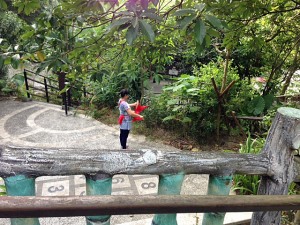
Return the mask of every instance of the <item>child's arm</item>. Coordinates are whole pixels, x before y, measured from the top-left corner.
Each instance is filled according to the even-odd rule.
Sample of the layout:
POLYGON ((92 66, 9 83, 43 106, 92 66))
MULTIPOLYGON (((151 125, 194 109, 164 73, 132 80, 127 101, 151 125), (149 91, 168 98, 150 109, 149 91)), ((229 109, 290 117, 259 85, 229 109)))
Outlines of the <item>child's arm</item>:
POLYGON ((128 114, 129 115, 133 117, 138 117, 142 118, 144 117, 136 113, 129 108, 129 109, 126 110, 128 114))
POLYGON ((134 107, 138 105, 139 103, 139 101, 134 102, 136 103, 129 104, 130 107, 134 107))

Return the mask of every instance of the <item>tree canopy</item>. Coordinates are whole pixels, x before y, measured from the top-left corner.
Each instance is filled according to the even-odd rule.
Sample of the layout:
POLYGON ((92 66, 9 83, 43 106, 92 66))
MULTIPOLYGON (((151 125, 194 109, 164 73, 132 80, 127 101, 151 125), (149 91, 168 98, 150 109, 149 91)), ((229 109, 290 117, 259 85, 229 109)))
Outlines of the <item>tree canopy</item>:
MULTIPOLYGON (((131 78, 144 80, 151 75, 159 79, 158 73, 168 66, 179 65, 183 71, 191 71, 192 65, 206 63, 220 55, 225 58, 226 54, 233 62, 241 78, 249 78, 259 76, 265 77, 267 81, 262 94, 266 95, 281 89, 281 94, 284 94, 295 71, 299 69, 298 55, 299 49, 299 22, 300 2, 288 0, 267 0, 239 1, 217 0, 212 1, 202 0, 197 1, 187 0, 174 1, 162 0, 129 0, 125 1, 111 0, 29 0, 25 1, 15 0, 0 0, 1 12, 16 16, 22 21, 22 35, 16 38, 13 31, 9 36, 3 34, 9 32, 1 31, 1 52, 0 60, 5 64, 11 64, 16 67, 28 61, 39 63, 39 71, 46 69, 61 70, 68 72, 70 77, 82 76, 101 81, 103 75, 113 68, 117 74, 125 70, 136 71, 137 74, 131 73, 131 78), (133 60, 137 63, 129 65, 133 60)), ((4 26, 7 30, 12 29, 4 26)))

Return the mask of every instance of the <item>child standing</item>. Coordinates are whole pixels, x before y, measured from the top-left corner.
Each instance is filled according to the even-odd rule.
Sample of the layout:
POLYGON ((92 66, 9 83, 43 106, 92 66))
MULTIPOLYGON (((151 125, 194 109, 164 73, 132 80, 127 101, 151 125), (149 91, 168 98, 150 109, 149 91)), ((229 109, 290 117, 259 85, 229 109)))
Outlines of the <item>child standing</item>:
POLYGON ((132 117, 140 117, 142 120, 143 118, 144 117, 140 115, 135 113, 136 112, 132 111, 130 107, 134 107, 137 106, 138 102, 132 104, 128 104, 127 102, 129 98, 129 92, 127 89, 123 89, 120 93, 121 97, 118 104, 119 106, 120 116, 119 120, 120 128, 120 142, 122 149, 126 149, 129 147, 125 144, 127 144, 127 139, 130 131, 132 127, 132 117))

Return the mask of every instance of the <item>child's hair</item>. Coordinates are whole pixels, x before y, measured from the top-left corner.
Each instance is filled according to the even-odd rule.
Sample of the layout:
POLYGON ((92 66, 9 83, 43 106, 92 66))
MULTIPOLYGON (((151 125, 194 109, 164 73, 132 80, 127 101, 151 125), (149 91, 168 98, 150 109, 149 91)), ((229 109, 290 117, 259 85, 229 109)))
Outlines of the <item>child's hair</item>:
POLYGON ((120 94, 122 98, 127 95, 129 95, 129 91, 126 89, 122 89, 120 92, 120 94))

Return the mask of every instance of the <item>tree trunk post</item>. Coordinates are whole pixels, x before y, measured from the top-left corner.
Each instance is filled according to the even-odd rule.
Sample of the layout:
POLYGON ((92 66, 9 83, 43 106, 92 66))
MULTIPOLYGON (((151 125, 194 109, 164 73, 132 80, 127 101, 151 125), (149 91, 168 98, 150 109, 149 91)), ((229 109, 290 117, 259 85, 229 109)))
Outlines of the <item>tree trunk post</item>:
MULTIPOLYGON (((295 177, 294 164, 294 159, 293 150, 299 146, 300 130, 300 110, 291 108, 284 107, 278 109, 277 113, 274 119, 265 144, 262 154, 266 154, 270 161, 270 168, 274 175, 272 176, 262 176, 258 192, 259 195, 286 195, 290 184, 295 177)), ((279 225, 281 222, 281 211, 273 211, 271 212, 255 212, 252 217, 251 225, 258 225, 262 224, 279 225)))
MULTIPOLYGON (((230 189, 232 185, 232 175, 226 176, 218 176, 210 175, 209 177, 209 181, 207 194, 210 195, 229 195, 230 189)), ((223 225, 225 214, 226 213, 205 213, 203 218, 202 225, 223 225)))
MULTIPOLYGON (((161 195, 179 195, 180 193, 182 184, 184 179, 184 174, 182 173, 178 173, 180 174, 170 174, 160 175, 159 177, 158 194, 161 195)), ((153 225, 177 225, 177 221, 176 216, 178 214, 156 214, 153 219, 152 224, 153 225)))
MULTIPOLYGON (((29 177, 27 177, 23 175, 19 175, 15 176, 4 178, 6 188, 8 196, 35 196, 35 178, 29 177)), ((14 218, 16 219, 11 219, 11 225, 40 225, 38 218, 14 218)))
MULTIPOLYGON (((98 174, 94 176, 87 176, 86 179, 86 185, 87 195, 111 195, 112 189, 112 178, 110 175, 104 174, 98 174)), ((86 217, 87 223, 87 225, 110 225, 110 215, 100 215, 98 216, 88 216, 86 217)))

